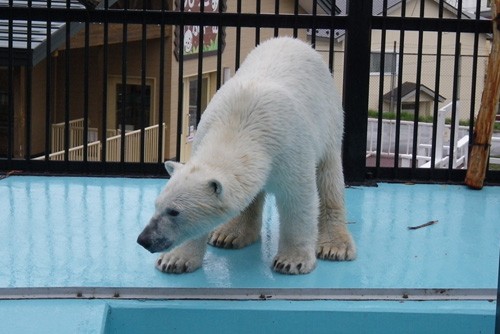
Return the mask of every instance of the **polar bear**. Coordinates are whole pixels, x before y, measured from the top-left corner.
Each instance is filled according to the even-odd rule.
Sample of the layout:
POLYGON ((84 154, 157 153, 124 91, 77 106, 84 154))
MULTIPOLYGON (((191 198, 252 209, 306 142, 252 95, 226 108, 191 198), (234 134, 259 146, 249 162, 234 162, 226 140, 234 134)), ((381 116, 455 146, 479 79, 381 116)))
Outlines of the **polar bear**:
POLYGON ((320 55, 307 44, 296 39, 284 37, 266 41, 252 51, 233 77, 218 90, 202 116, 194 142, 191 158, 185 165, 167 160, 165 166, 171 178, 155 202, 155 213, 138 238, 138 243, 151 252, 159 252, 174 248, 159 257, 155 266, 161 271, 171 273, 191 272, 201 267, 207 244, 225 248, 241 248, 253 243, 260 237, 263 207, 266 193, 274 194, 279 215, 279 237, 278 250, 271 267, 276 271, 285 274, 307 274, 315 268, 316 258, 332 260, 353 260, 356 255, 355 245, 346 225, 344 202, 344 181, 341 160, 341 149, 343 130, 343 109, 330 72, 320 55))

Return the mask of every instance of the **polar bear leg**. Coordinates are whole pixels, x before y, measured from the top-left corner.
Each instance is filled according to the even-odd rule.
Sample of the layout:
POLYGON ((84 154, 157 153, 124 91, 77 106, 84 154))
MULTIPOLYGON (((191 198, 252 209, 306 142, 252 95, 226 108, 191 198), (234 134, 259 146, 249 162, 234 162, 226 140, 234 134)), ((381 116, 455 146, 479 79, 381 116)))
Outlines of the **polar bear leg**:
POLYGON ((209 244, 222 248, 233 248, 235 249, 242 248, 255 242, 259 239, 262 223, 262 215, 265 198, 265 192, 260 192, 248 207, 240 215, 229 222, 219 227, 211 233, 209 240, 209 244))
POLYGON ((317 239, 318 218, 319 210, 319 202, 314 175, 314 168, 310 174, 313 177, 308 177, 303 174, 291 181, 282 183, 282 188, 280 192, 276 193, 276 201, 280 218, 280 237, 279 241, 278 252, 273 261, 273 269, 278 272, 286 274, 305 274, 310 272, 315 268, 316 262, 315 250, 317 239), (286 188, 294 188, 289 190, 286 188))
POLYGON ((202 237, 187 241, 175 248, 169 252, 161 254, 156 263, 156 268, 162 272, 178 274, 192 272, 201 267, 206 249, 206 242, 209 235, 203 235, 202 237))
POLYGON ((317 181, 320 199, 320 210, 318 240, 316 254, 318 258, 323 259, 340 261, 356 259, 356 248, 353 240, 347 228, 346 223, 344 200, 344 180, 342 170, 340 154, 337 156, 329 155, 319 165, 317 171, 317 181))

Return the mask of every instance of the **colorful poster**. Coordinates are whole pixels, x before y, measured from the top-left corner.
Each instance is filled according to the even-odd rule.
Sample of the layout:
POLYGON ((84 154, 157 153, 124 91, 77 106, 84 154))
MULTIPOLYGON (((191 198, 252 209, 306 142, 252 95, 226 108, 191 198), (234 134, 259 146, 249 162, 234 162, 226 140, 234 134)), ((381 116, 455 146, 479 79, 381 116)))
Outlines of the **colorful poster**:
MULTIPOLYGON (((184 32, 183 37, 182 50, 184 58, 188 59, 193 56, 197 56, 201 48, 204 55, 213 55, 218 51, 219 39, 224 37, 224 32, 219 30, 219 26, 197 26, 185 25, 183 31, 184 32)), ((226 10, 225 0, 177 0, 176 5, 177 11, 181 9, 179 1, 184 1, 183 8, 184 12, 201 12, 203 7, 203 13, 210 13, 224 11, 226 10)), ((176 30, 175 49, 176 58, 178 59, 181 41, 180 30, 178 26, 176 30)))

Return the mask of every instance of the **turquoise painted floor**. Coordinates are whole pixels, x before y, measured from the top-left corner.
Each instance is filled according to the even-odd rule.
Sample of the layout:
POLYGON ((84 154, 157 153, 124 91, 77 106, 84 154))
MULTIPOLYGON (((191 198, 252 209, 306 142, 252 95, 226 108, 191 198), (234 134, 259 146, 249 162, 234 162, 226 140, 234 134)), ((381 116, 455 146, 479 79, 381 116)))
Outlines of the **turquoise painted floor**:
POLYGON ((156 332, 168 329, 179 332, 191 332, 201 329, 220 333, 232 332, 240 319, 246 326, 238 332, 254 332, 258 329, 272 328, 272 332, 292 332, 307 328, 309 322, 322 324, 314 332, 332 332, 332 328, 345 328, 341 332, 359 332, 363 327, 371 332, 416 332, 484 333, 493 332, 500 243, 500 187, 486 187, 480 191, 469 190, 465 186, 381 184, 376 187, 354 187, 346 189, 349 228, 358 246, 358 259, 343 263, 320 261, 315 271, 308 275, 290 276, 273 273, 271 263, 277 249, 277 215, 272 196, 267 199, 261 241, 243 250, 223 250, 209 247, 202 269, 190 274, 170 275, 157 271, 153 264, 157 257, 136 244, 136 238, 153 212, 154 200, 167 180, 156 179, 10 176, 0 180, 0 321, 0 333, 60 332, 111 333, 156 332), (415 230, 409 228, 432 220, 439 223, 415 230), (439 327, 429 327, 434 318, 441 320, 439 327))

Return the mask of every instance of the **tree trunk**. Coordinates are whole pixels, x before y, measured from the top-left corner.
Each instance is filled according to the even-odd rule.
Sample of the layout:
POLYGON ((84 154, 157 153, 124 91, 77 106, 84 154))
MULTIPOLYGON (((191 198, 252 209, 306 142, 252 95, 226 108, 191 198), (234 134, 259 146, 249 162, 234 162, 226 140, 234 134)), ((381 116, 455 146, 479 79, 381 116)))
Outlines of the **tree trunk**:
POLYGON ((482 189, 488 164, 491 140, 500 94, 500 0, 496 0, 492 3, 493 39, 491 52, 489 58, 486 76, 486 81, 483 92, 480 109, 476 121, 472 149, 470 155, 468 168, 465 180, 466 185, 474 189, 482 189))

